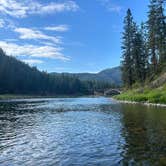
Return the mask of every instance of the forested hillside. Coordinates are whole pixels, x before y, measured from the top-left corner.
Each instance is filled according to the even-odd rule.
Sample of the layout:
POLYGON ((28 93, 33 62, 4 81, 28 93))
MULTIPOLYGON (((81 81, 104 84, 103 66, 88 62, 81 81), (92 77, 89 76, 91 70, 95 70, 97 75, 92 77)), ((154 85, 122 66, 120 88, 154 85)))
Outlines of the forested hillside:
MULTIPOLYGON (((116 86, 118 86, 122 85, 122 75, 121 68, 119 67, 115 67, 113 68, 107 69, 100 71, 102 72, 96 73, 63 73, 66 75, 71 76, 75 76, 81 80, 82 81, 92 81, 107 82, 116 86)), ((58 73, 52 73, 50 74, 59 75, 59 73, 58 73)))
POLYGON ((99 90, 103 90, 111 87, 112 85, 108 83, 103 82, 91 81, 81 81, 75 76, 68 76, 63 74, 57 75, 56 76, 45 72, 41 72, 35 67, 31 67, 28 65, 10 56, 7 56, 1 48, 0 51, 0 94, 25 94, 46 95, 71 95, 88 94, 92 94, 99 89, 99 90))
POLYGON ((148 14, 148 20, 140 25, 137 25, 133 18, 130 8, 129 10, 128 8, 127 15, 124 20, 124 26, 122 51, 122 57, 123 59, 121 63, 122 69, 122 75, 123 81, 126 87, 130 88, 137 83, 142 85, 143 84, 154 79, 158 75, 165 70, 166 72, 166 26, 165 5, 165 1, 159 0, 151 0, 150 2, 148 14))
POLYGON ((142 25, 137 25, 133 18, 132 13, 130 9, 128 9, 127 14, 124 20, 124 27, 122 48, 123 52, 122 53, 122 60, 121 64, 122 72, 122 77, 124 84, 125 89, 129 90, 116 98, 124 100, 141 101, 160 103, 166 103, 166 22, 165 9, 166 1, 158 0, 151 0, 149 6, 148 17, 147 21, 141 24, 142 25))

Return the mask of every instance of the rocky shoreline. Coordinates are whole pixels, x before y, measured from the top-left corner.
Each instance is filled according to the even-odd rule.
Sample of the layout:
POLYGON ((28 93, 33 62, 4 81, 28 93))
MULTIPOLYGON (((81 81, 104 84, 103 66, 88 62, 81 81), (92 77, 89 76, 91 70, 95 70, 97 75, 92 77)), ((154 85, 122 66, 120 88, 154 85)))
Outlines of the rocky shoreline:
POLYGON ((122 101, 124 100, 116 100, 120 103, 131 104, 140 104, 148 106, 152 106, 161 107, 165 107, 166 109, 166 104, 153 103, 143 102, 127 101, 127 100, 122 101))

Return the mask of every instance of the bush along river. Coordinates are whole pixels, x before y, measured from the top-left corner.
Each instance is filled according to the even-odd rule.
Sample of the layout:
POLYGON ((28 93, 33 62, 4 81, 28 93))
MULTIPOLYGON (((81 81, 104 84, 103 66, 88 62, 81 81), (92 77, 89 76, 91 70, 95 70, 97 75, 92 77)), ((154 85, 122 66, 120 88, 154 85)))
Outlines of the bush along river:
POLYGON ((0 101, 0 165, 5 166, 34 166, 38 165, 43 166, 101 166, 126 165, 154 165, 166 165, 166 108, 149 106, 150 107, 138 104, 133 105, 122 103, 121 104, 109 98, 100 97, 98 98, 67 98, 45 99, 31 99, 0 101))

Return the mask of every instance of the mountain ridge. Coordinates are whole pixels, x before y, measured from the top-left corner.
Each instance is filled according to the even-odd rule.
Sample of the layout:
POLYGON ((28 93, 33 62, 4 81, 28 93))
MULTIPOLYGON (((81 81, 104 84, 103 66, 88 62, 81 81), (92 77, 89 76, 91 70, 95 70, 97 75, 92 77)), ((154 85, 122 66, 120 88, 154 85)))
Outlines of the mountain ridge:
POLYGON ((97 73, 87 73, 89 72, 81 73, 70 73, 66 72, 62 73, 58 73, 54 72, 50 74, 58 75, 62 74, 71 76, 75 76, 79 78, 80 80, 85 81, 99 81, 106 82, 118 85, 122 85, 122 81, 121 77, 122 73, 120 67, 121 66, 116 67, 105 69, 97 73))

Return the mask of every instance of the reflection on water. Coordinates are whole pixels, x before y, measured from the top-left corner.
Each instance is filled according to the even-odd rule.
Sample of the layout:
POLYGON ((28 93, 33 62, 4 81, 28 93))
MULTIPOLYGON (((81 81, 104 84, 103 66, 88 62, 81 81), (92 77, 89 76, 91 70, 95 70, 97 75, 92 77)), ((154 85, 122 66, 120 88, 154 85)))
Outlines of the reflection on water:
POLYGON ((137 105, 122 105, 123 115, 122 123, 123 127, 123 135, 126 141, 126 143, 124 147, 125 151, 124 158, 124 163, 128 163, 129 162, 134 164, 136 163, 140 163, 143 165, 166 165, 166 109, 161 108, 149 107, 137 105))
POLYGON ((27 165, 39 165, 44 166, 48 165, 65 166, 71 166, 75 165, 79 166, 96 165, 106 166, 115 165, 162 165, 166 164, 166 109, 162 108, 149 107, 138 105, 119 104, 115 101, 107 98, 63 98, 59 99, 42 99, 20 100, 6 101, 0 103, 0 165, 6 166, 11 165, 18 165, 22 166, 27 165))

